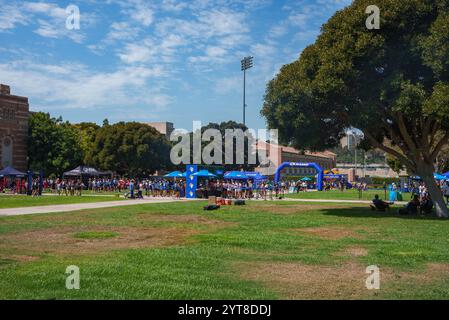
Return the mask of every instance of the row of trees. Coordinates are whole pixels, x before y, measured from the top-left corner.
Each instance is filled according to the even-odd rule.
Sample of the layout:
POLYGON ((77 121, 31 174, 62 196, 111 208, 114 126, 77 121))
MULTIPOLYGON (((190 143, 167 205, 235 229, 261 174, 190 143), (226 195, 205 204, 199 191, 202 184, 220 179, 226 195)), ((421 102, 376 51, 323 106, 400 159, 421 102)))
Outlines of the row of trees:
MULTIPOLYGON (((131 176, 147 176, 161 170, 184 170, 184 165, 175 166, 171 161, 170 154, 173 145, 177 143, 168 141, 166 137, 150 126, 135 122, 111 124, 105 119, 101 127, 95 123, 86 123, 72 124, 59 118, 53 118, 47 113, 40 112, 31 114, 29 121, 29 145, 28 149, 30 169, 37 170, 43 169, 47 176, 51 175, 60 176, 65 172, 80 165, 92 166, 102 171, 111 171, 120 175, 131 176)), ((226 129, 240 129, 246 132, 247 126, 231 121, 219 124, 211 123, 201 128, 202 134, 209 129, 218 129, 224 142, 226 129)), ((248 152, 253 152, 249 146, 249 139, 245 136, 244 149, 245 164, 231 164, 223 166, 225 170, 252 170, 257 164, 248 164, 248 152)), ((220 152, 223 164, 225 161, 225 144, 220 152)), ((211 141, 202 141, 202 148, 206 147, 211 141)), ((237 146, 235 142, 233 152, 236 159, 237 146)), ((190 162, 193 163, 193 149, 191 147, 190 162)), ((189 133, 190 141, 193 144, 193 133, 189 133)))
POLYGON ((106 119, 102 126, 92 123, 71 124, 61 118, 52 118, 48 113, 33 113, 29 120, 29 139, 28 148, 30 168, 34 170, 43 169, 47 175, 61 176, 64 172, 82 164, 95 167, 101 170, 109 170, 122 175, 138 176, 152 174, 157 170, 170 169, 170 151, 171 145, 163 135, 153 128, 147 125, 133 122, 127 123, 122 122, 110 125, 106 119))

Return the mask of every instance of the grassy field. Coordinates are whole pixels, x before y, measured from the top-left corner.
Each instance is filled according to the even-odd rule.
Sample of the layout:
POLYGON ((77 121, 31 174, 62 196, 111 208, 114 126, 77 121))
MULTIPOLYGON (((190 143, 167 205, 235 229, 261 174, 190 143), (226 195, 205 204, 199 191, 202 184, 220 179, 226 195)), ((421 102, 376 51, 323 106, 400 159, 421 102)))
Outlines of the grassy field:
POLYGON ((61 204, 68 204, 85 203, 98 202, 111 201, 124 200, 124 198, 120 198, 112 196, 102 196, 100 197, 83 195, 82 197, 60 196, 46 196, 36 197, 8 195, 0 195, 0 209, 9 208, 29 207, 34 206, 56 205, 61 204))
POLYGON ((449 299, 449 221, 421 217, 405 218, 390 214, 373 213, 364 206, 341 204, 323 204, 280 202, 253 202, 244 207, 224 207, 218 211, 204 213, 201 202, 159 204, 80 211, 71 213, 8 217, 0 217, 0 299, 258 299, 449 299), (370 291, 365 288, 366 268, 370 265, 378 265, 381 271, 381 291, 370 291), (81 276, 81 290, 67 290, 65 286, 65 269, 71 265, 79 266, 81 276))
MULTIPOLYGON (((297 199, 323 199, 346 200, 372 200, 376 194, 382 199, 385 200, 385 194, 384 190, 374 190, 362 191, 360 199, 359 191, 354 189, 353 189, 342 192, 337 190, 328 191, 324 192, 302 192, 298 193, 290 194, 286 197, 297 199)), ((404 201, 409 201, 411 196, 408 192, 403 194, 404 201)), ((387 201, 389 196, 389 192, 387 190, 387 201)))

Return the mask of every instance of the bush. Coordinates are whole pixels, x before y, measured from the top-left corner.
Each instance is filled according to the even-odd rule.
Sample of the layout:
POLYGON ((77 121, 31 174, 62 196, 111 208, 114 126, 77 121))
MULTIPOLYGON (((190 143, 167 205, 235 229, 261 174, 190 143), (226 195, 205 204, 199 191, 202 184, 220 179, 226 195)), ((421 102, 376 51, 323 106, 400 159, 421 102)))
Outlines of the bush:
POLYGON ((397 178, 392 178, 374 177, 370 177, 371 183, 369 184, 383 186, 384 182, 388 185, 393 183, 398 183, 399 181, 399 179, 397 178))

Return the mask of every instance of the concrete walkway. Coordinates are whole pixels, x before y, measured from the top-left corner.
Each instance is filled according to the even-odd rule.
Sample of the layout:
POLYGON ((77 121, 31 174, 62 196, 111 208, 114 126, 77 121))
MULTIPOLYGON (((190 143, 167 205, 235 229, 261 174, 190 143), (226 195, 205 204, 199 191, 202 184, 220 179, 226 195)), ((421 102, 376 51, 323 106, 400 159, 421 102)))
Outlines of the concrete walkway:
MULTIPOLYGON (((69 212, 90 209, 95 209, 130 206, 146 204, 173 203, 177 202, 200 201, 198 200, 191 200, 181 199, 181 200, 157 198, 150 198, 152 199, 136 200, 128 200, 116 201, 100 202, 86 203, 70 204, 56 205, 38 206, 15 208, 0 209, 0 216, 15 216, 48 213, 56 213, 69 212)), ((353 204, 361 204, 370 205, 373 201, 361 200, 342 200, 320 199, 301 199, 285 198, 282 200, 273 199, 273 201, 320 203, 330 203, 353 204)), ((406 205, 408 202, 395 202, 395 204, 402 205, 406 205)), ((260 199, 255 201, 260 202, 266 200, 260 199)), ((267 200, 265 201, 269 202, 272 200, 267 200)))
POLYGON ((87 203, 69 204, 57 205, 35 206, 28 207, 14 208, 0 209, 0 216, 11 216, 28 215, 46 213, 56 213, 76 211, 90 209, 95 209, 117 207, 130 206, 146 204, 171 203, 176 202, 186 202, 190 200, 159 199, 146 199, 144 200, 127 200, 119 201, 99 202, 87 203))

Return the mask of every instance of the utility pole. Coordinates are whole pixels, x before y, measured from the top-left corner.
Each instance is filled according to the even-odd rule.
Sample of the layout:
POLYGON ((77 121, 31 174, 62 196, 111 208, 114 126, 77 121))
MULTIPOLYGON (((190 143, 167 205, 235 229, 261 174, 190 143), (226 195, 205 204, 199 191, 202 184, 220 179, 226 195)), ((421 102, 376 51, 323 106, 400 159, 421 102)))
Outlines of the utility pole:
POLYGON ((241 69, 244 73, 243 90, 243 124, 246 125, 246 106, 247 108, 246 101, 246 70, 247 70, 253 67, 253 57, 249 56, 247 57, 245 57, 241 62, 241 69))

